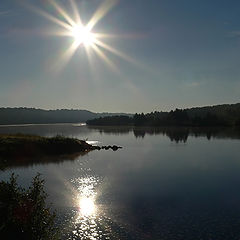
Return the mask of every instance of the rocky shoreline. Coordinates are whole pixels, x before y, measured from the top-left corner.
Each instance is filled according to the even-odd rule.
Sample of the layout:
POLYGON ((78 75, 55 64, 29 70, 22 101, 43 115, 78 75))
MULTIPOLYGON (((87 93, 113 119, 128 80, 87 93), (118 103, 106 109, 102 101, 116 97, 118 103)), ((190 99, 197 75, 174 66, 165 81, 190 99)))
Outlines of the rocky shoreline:
POLYGON ((98 150, 103 150, 101 149, 107 150, 112 149, 110 150, 117 151, 118 149, 122 149, 122 147, 120 146, 112 145, 114 146, 109 145, 107 146, 100 146, 102 147, 98 146, 94 146, 95 149, 98 150))

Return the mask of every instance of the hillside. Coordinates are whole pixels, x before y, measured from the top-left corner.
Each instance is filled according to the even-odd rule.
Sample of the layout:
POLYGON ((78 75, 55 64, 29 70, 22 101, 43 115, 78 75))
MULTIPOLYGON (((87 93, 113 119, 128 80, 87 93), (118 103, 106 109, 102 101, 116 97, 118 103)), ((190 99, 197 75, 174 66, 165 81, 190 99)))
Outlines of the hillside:
POLYGON ((235 103, 237 104, 225 104, 212 106, 198 107, 187 109, 186 110, 189 116, 189 117, 193 118, 194 117, 198 117, 202 116, 203 117, 210 113, 217 116, 222 119, 226 119, 228 122, 233 124, 237 119, 240 119, 240 103, 235 103))
POLYGON ((88 120, 101 117, 116 115, 128 115, 130 114, 118 113, 95 113, 90 111, 84 110, 70 110, 66 109, 48 110, 39 109, 31 108, 0 108, 0 125, 17 124, 36 124, 59 123, 74 123, 85 122, 88 120))
POLYGON ((198 126, 196 127, 203 126, 207 127, 210 126, 240 126, 240 103, 235 104, 228 104, 212 106, 201 107, 186 109, 177 109, 173 111, 167 112, 157 112, 157 111, 145 114, 136 114, 132 117, 120 116, 113 116, 103 117, 95 119, 89 120, 87 122, 88 125, 93 125, 110 126, 108 125, 117 126, 123 125, 144 126, 198 126))

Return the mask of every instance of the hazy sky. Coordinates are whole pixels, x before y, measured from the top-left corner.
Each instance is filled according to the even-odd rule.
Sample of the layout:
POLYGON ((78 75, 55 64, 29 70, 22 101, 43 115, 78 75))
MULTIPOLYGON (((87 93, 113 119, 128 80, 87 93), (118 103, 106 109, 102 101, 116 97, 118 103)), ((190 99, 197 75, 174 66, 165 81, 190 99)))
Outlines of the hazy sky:
MULTIPOLYGON (((240 102, 240 0, 120 0, 93 29, 93 31, 117 35, 102 41, 129 56, 130 62, 100 47, 113 64, 117 67, 117 71, 106 64, 91 48, 91 58, 89 59, 83 46, 79 47, 70 61, 64 65, 61 56, 72 43, 73 37, 52 36, 53 30, 60 29, 57 25, 27 7, 23 0, 0 0, 0 105, 4 107, 26 106, 49 109, 64 108, 86 109, 99 112, 105 111, 114 112, 148 112, 156 110, 167 110, 187 107, 240 102)), ((84 23, 87 22, 103 1, 99 0, 75 0, 84 23)), ((48 0, 30 0, 31 4, 64 21, 62 16, 58 14, 48 0)), ((70 0, 55 0, 66 9, 72 18, 70 0)))

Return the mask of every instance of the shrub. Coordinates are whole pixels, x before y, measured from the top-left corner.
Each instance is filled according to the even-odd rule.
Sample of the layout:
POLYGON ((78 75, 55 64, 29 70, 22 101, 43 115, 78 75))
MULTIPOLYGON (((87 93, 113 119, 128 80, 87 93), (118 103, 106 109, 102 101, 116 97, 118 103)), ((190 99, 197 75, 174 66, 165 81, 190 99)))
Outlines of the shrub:
POLYGON ((9 182, 1 181, 0 184, 0 234, 1 238, 6 239, 11 239, 48 240, 52 240, 59 239, 59 232, 56 226, 55 221, 55 212, 52 212, 51 209, 46 206, 46 199, 47 195, 44 190, 44 180, 40 179, 40 174, 33 178, 31 185, 27 190, 18 186, 17 181, 16 182, 17 177, 13 174, 12 174, 9 182))

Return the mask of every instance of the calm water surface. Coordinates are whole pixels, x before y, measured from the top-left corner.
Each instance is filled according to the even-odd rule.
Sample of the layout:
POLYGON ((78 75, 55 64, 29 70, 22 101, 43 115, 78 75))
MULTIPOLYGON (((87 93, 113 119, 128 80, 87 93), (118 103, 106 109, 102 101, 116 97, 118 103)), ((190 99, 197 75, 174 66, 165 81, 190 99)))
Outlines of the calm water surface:
POLYGON ((202 130, 178 129, 126 128, 97 128, 71 124, 59 124, 57 125, 37 125, 0 127, 0 133, 26 133, 53 136, 58 134, 87 140, 99 145, 119 145, 124 147, 116 152, 109 150, 94 151, 82 156, 73 156, 53 161, 46 161, 40 164, 30 164, 24 163, 13 166, 0 174, 0 179, 8 179, 11 172, 18 173, 21 185, 27 187, 32 178, 37 172, 41 173, 46 181, 46 190, 49 195, 49 200, 58 211, 58 218, 63 230, 63 239, 126 239, 193 240, 197 239, 208 240, 240 240, 240 131, 236 129, 206 129, 202 130))

